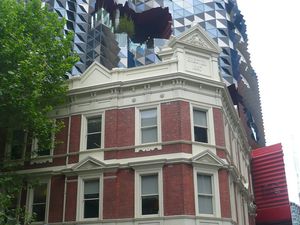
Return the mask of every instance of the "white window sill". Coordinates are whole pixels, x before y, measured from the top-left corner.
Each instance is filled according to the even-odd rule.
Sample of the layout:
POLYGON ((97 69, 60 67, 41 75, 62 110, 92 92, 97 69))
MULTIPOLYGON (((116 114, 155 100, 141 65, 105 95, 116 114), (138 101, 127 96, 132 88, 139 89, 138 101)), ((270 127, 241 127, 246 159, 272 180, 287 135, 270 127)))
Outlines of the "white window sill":
POLYGON ((162 145, 159 143, 146 143, 148 144, 143 144, 138 146, 138 147, 135 148, 135 152, 147 152, 157 150, 162 150, 162 145))
POLYGON ((37 157, 32 157, 30 161, 31 166, 33 164, 38 164, 45 163, 49 162, 49 163, 53 162, 53 160, 52 156, 35 156, 37 157))

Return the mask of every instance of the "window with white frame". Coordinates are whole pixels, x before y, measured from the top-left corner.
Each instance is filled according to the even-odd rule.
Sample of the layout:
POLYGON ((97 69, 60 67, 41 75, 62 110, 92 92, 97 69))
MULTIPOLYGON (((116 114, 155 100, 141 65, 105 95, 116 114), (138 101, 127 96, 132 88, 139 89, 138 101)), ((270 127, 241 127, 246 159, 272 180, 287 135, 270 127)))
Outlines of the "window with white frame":
POLYGON ((51 155, 54 147, 54 135, 51 135, 51 147, 40 147, 39 143, 38 145, 38 140, 37 138, 33 138, 32 143, 32 149, 31 153, 32 157, 47 156, 51 155))
POLYGON ((144 174, 146 175, 141 175, 141 200, 140 198, 141 203, 141 207, 142 215, 147 215, 158 214, 159 212, 159 198, 158 179, 158 174, 144 174))
POLYGON ((39 222, 47 222, 48 199, 48 182, 42 182, 29 189, 29 210, 31 213, 34 219, 34 221, 39 222))
POLYGON ((101 218, 102 201, 102 197, 103 198, 101 189, 102 185, 101 181, 102 181, 101 175, 93 176, 95 175, 84 175, 79 177, 78 188, 78 194, 77 205, 79 206, 77 209, 77 220, 93 220, 101 218))
POLYGON ((41 184, 33 189, 33 193, 32 212, 34 216, 35 220, 36 221, 45 221, 46 206, 47 200, 47 183, 43 183, 45 184, 41 184))
POLYGON ((158 140, 158 133, 157 112, 157 108, 153 108, 149 109, 146 109, 140 110, 140 120, 141 138, 141 142, 142 144, 146 143, 150 143, 157 142, 158 140))
POLYGON ((139 168, 135 169, 135 217, 142 217, 163 216, 163 187, 162 170, 161 165, 154 165, 150 168, 139 168))
POLYGON ((27 134, 24 130, 18 129, 16 130, 11 130, 8 132, 8 136, 7 140, 6 149, 7 159, 12 160, 19 160, 24 158, 24 156, 26 145, 27 134))
POLYGON ((213 184, 212 175, 197 173, 197 187, 198 207, 198 213, 201 214, 212 214, 214 213, 213 198, 213 184))
POLYGON ((194 125, 193 123, 194 133, 194 140, 198 142, 208 143, 208 136, 207 117, 207 112, 202 110, 197 109, 193 109, 193 119, 194 125))
POLYGON ((90 117, 86 118, 86 149, 90 149, 101 148, 102 140, 102 117, 101 115, 99 116, 90 117))
POLYGON ((93 179, 89 180, 89 179, 83 181, 84 185, 83 190, 84 188, 83 195, 83 217, 84 219, 91 218, 99 218, 99 214, 100 196, 100 186, 99 179, 93 179))

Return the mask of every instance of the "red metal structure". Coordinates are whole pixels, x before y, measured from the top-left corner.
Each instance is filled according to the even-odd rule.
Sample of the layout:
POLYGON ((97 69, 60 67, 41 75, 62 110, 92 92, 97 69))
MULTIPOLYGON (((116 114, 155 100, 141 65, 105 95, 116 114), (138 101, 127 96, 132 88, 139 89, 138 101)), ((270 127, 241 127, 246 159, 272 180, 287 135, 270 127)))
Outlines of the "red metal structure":
POLYGON ((256 225, 278 224, 283 225, 288 224, 292 225, 292 221, 289 201, 287 185, 284 166, 283 153, 282 146, 280 143, 274 145, 257 149, 252 151, 252 170, 253 182, 255 197, 257 209, 256 225))

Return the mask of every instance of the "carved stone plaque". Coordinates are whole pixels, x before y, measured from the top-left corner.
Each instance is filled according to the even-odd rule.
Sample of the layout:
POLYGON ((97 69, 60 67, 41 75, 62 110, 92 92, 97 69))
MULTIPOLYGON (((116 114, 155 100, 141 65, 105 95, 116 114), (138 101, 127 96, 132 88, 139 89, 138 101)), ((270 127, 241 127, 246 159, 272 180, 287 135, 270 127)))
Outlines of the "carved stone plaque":
POLYGON ((209 76, 209 63, 208 59, 203 58, 198 56, 192 55, 187 55, 185 59, 186 69, 188 71, 201 74, 207 76, 209 76))

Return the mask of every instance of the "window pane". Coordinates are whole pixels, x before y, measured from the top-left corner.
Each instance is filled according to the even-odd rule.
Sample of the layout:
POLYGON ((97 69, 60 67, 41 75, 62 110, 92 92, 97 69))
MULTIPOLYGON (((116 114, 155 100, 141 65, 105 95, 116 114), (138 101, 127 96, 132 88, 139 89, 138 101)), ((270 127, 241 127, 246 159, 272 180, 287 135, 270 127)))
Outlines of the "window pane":
POLYGON ((84 218, 95 218, 99 217, 99 200, 97 199, 95 200, 85 200, 84 205, 84 218))
MULTIPOLYGON (((44 146, 40 144, 39 143, 38 139, 34 137, 32 141, 32 145, 33 155, 39 156, 43 156, 50 155, 51 150, 53 146, 48 146, 49 145, 44 146)), ((48 140, 51 144, 52 145, 54 140, 53 141, 53 137, 52 134, 51 134, 48 140)))
POLYGON ((193 114, 194 124, 195 125, 203 127, 207 127, 206 112, 197 110, 193 110, 193 114))
POLYGON ((197 178, 198 194, 212 194, 212 189, 211 176, 207 175, 198 175, 197 178))
POLYGON ((23 158, 22 157, 23 151, 23 145, 13 145, 11 148, 11 152, 10 159, 14 160, 19 159, 23 158))
POLYGON ((146 143, 157 142, 157 127, 154 127, 150 128, 144 128, 141 130, 142 134, 142 143, 146 143))
POLYGON ((149 175, 145 176, 142 176, 142 184, 141 182, 142 190, 142 195, 154 194, 158 194, 158 176, 156 175, 149 175))
POLYGON ((34 188, 34 194, 33 203, 44 203, 46 202, 47 188, 47 184, 42 184, 34 188))
POLYGON ((142 215, 157 214, 158 214, 159 208, 159 199, 158 195, 153 195, 155 196, 146 196, 142 197, 142 215))
POLYGON ((44 221, 45 219, 46 198, 47 194, 47 184, 42 184, 34 188, 33 193, 33 198, 32 211, 35 217, 35 220, 38 221, 44 221))
POLYGON ((21 159, 23 154, 24 146, 24 138, 25 132, 22 130, 14 130, 12 136, 11 149, 11 153, 10 158, 13 159, 21 159))
POLYGON ((199 142, 208 143, 207 129, 206 128, 198 127, 194 127, 194 137, 195 141, 199 142))
POLYGON ((199 213, 202 214, 213 214, 213 212, 212 197, 210 196, 198 196, 198 201, 199 213))
POLYGON ((96 180, 90 180, 84 181, 84 218, 94 218, 99 217, 99 181, 98 179, 96 180))
POLYGON ((87 132, 90 133, 97 132, 101 132, 101 117, 98 117, 94 118, 89 118, 87 122, 87 128, 88 126, 87 132))
POLYGON ((20 130, 14 130, 13 133, 13 140, 12 138, 13 144, 23 144, 24 142, 24 131, 20 130))
POLYGON ((36 221, 44 221, 45 219, 45 212, 46 204, 36 204, 38 205, 34 205, 32 206, 32 210, 35 220, 36 221))
POLYGON ((89 181, 85 181, 84 184, 84 197, 92 195, 97 195, 98 198, 99 194, 99 180, 91 180, 89 181))
POLYGON ((43 156, 50 155, 50 149, 45 149, 43 150, 38 150, 37 153, 38 156, 43 156))
POLYGON ((150 126, 155 126, 157 123, 157 110, 155 109, 150 109, 148 110, 142 110, 141 113, 141 127, 150 126))
POLYGON ((95 134, 91 134, 87 136, 87 149, 101 148, 101 133, 97 133, 95 134))

